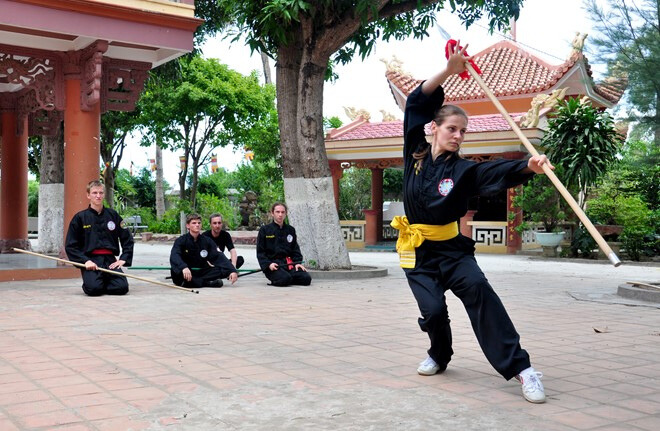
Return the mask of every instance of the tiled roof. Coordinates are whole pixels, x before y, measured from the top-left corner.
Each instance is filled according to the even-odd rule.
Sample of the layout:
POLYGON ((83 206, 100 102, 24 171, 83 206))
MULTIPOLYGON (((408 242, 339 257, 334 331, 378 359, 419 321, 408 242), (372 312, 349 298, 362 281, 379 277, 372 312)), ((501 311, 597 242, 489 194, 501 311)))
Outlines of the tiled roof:
MULTIPOLYGON (((540 92, 551 89, 575 64, 581 61, 584 63, 587 72, 591 77, 591 69, 586 58, 579 52, 574 52, 564 63, 554 66, 549 64, 521 48, 514 42, 504 40, 486 49, 475 55, 475 62, 483 72, 482 78, 496 96, 525 95, 534 95, 540 92)), ((473 79, 464 80, 453 74, 444 84, 446 101, 450 103, 459 101, 482 100, 488 98, 473 79)), ((412 92, 422 81, 396 70, 387 70, 386 75, 387 79, 406 96, 412 92)), ((620 80, 613 80, 597 85, 592 84, 596 92, 611 102, 616 103, 622 95, 627 83, 625 79, 620 80)))
MULTIPOLYGON (((359 118, 354 121, 338 129, 333 129, 327 134, 326 141, 335 141, 356 140, 375 139, 382 138, 403 137, 403 121, 379 122, 371 123, 359 118)), ((511 128, 503 117, 498 114, 493 114, 489 115, 484 115, 470 116, 468 123, 468 133, 491 132, 511 130, 511 128)), ((523 114, 521 113, 510 114, 516 122, 523 114)), ((430 127, 428 124, 426 128, 426 133, 430 135, 430 127)))

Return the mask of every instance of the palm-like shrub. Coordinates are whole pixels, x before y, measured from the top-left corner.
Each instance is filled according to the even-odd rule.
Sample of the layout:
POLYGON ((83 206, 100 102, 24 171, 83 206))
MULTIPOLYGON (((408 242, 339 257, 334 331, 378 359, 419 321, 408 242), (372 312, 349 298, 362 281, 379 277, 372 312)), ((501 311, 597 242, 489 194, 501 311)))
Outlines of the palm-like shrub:
POLYGON ((548 127, 542 143, 546 149, 546 153, 555 166, 561 166, 563 173, 562 178, 568 188, 576 188, 579 192, 579 202, 582 207, 589 188, 603 175, 614 160, 621 146, 622 140, 615 127, 612 117, 606 112, 594 107, 589 103, 572 98, 559 104, 554 113, 548 120, 548 127))

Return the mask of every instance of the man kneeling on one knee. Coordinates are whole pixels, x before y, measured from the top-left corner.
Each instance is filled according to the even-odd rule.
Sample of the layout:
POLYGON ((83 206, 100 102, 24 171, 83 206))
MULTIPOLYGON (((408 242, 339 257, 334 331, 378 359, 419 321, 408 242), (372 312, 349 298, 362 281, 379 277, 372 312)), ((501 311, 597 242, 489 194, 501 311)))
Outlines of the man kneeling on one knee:
POLYGON ((172 282, 177 285, 194 288, 207 287, 222 287, 224 278, 228 278, 232 285, 238 278, 237 270, 226 257, 223 253, 218 252, 217 247, 213 241, 207 237, 200 234, 201 230, 201 216, 197 214, 189 214, 186 219, 186 225, 188 232, 177 239, 172 247, 170 259, 172 282))

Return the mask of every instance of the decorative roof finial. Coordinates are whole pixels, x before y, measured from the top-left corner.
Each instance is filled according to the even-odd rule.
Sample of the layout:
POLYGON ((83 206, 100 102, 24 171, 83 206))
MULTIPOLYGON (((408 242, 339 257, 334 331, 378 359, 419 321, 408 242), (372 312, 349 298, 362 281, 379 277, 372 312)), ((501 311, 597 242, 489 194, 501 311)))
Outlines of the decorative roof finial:
POLYGON ((362 117, 364 120, 369 121, 371 116, 369 112, 365 109, 358 109, 354 107, 344 107, 344 111, 351 121, 355 121, 358 117, 362 117))
POLYGON ((392 114, 382 109, 380 111, 383 117, 382 121, 385 122, 395 121, 397 120, 395 116, 392 114))
POLYGON ((583 51, 585 40, 588 35, 589 34, 585 33, 576 32, 576 34, 572 42, 571 43, 572 49, 572 53, 580 53, 583 51))

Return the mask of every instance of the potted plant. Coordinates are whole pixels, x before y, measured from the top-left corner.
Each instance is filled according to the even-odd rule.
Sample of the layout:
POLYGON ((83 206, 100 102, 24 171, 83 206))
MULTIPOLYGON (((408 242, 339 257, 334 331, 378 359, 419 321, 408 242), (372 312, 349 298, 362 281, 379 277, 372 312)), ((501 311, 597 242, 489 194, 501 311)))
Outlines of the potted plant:
POLYGON ((618 214, 619 207, 616 203, 616 198, 605 194, 600 194, 595 197, 587 201, 587 208, 586 213, 596 229, 603 237, 607 241, 617 241, 623 229, 623 225, 618 222, 620 218, 618 214))
POLYGON ((515 229, 520 233, 530 229, 530 223, 539 224, 543 225, 543 232, 535 232, 536 240, 543 248, 545 256, 556 256, 556 251, 565 234, 560 228, 560 224, 566 220, 565 203, 559 192, 545 175, 536 175, 528 184, 523 187, 523 193, 516 196, 513 201, 515 207, 522 210, 524 222, 515 229))

